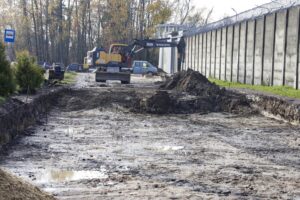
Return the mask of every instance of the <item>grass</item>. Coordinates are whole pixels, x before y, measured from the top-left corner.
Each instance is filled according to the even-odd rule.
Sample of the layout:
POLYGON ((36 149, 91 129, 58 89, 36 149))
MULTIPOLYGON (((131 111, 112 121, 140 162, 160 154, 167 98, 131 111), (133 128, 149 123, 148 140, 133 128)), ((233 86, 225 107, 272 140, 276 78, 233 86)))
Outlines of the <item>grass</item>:
POLYGON ((283 97, 299 98, 300 100, 300 91, 288 86, 268 86, 254 85, 250 85, 246 84, 236 83, 225 81, 213 79, 208 79, 212 82, 213 82, 217 85, 222 86, 220 87, 235 88, 240 88, 253 90, 258 91, 271 93, 276 95, 285 96, 283 97))
POLYGON ((1 105, 5 102, 6 98, 1 96, 0 97, 0 105, 1 105))
POLYGON ((72 84, 76 82, 77 73, 75 72, 65 72, 64 79, 64 80, 60 81, 64 84, 72 84))

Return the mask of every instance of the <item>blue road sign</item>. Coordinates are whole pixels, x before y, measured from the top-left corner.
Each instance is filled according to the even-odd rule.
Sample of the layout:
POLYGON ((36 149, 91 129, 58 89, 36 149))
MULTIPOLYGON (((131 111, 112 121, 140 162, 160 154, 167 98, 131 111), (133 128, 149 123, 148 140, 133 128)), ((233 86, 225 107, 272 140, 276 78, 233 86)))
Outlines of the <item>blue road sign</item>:
POLYGON ((15 30, 10 29, 6 29, 5 32, 4 37, 4 41, 8 43, 14 43, 15 39, 15 30))

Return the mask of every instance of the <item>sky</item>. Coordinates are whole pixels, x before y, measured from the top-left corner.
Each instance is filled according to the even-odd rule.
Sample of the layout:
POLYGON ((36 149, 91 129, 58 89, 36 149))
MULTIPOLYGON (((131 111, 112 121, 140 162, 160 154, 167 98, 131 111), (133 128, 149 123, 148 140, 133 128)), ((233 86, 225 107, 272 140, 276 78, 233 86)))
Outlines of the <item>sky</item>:
POLYGON ((231 16, 237 14, 233 11, 232 7, 233 8, 239 13, 257 6, 266 3, 270 2, 272 0, 194 0, 194 2, 195 6, 199 8, 204 7, 211 9, 214 6, 214 10, 212 16, 212 21, 215 21, 221 19, 226 15, 227 16, 231 16))

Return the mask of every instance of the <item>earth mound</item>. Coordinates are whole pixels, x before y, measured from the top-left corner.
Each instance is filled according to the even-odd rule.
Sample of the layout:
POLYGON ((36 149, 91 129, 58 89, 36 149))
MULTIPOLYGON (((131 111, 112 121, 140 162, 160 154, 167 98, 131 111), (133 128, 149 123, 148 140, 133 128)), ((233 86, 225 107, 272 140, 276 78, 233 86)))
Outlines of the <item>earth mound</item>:
MULTIPOLYGON (((177 73, 163 83, 160 88, 161 90, 168 91, 170 101, 169 102, 169 106, 168 113, 197 113, 220 112, 230 112, 240 114, 252 113, 253 109, 250 107, 250 103, 244 95, 239 94, 228 91, 223 88, 221 88, 215 84, 210 82, 207 78, 200 73, 190 69, 188 70, 177 73)), ((156 99, 157 93, 149 99, 156 99)), ((165 113, 167 113, 166 109, 162 109, 165 113)), ((157 106, 155 110, 159 110, 157 106)), ((147 112, 150 109, 146 109, 147 112)))
POLYGON ((0 169, 0 200, 12 200, 16 199, 29 200, 54 200, 55 198, 43 192, 39 189, 29 184, 24 182, 18 178, 14 176, 13 176, 6 172, 0 169))
POLYGON ((218 86, 213 83, 212 83, 204 76, 198 72, 197 72, 190 69, 188 70, 177 73, 164 83, 161 87, 161 89, 172 90, 176 90, 182 92, 186 92, 192 95, 201 96, 207 96, 220 95, 224 94, 224 90, 220 89, 218 86))

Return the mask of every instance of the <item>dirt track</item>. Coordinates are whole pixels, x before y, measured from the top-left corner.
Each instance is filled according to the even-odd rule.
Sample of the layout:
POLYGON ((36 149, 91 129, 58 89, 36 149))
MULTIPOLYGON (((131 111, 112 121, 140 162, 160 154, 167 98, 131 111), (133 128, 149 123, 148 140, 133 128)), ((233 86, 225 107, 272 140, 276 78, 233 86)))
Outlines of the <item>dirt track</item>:
POLYGON ((146 79, 135 77, 132 85, 122 86, 116 83, 112 83, 106 88, 94 83, 92 74, 81 74, 76 88, 84 88, 77 92, 73 92, 63 97, 50 114, 41 124, 28 130, 28 136, 21 139, 4 155, 0 157, 0 166, 29 181, 43 189, 53 194, 59 199, 194 199, 300 199, 300 138, 299 127, 272 120, 259 115, 242 116, 225 113, 214 113, 203 115, 196 114, 184 115, 166 115, 162 116, 145 114, 134 114, 115 103, 106 106, 105 99, 107 95, 117 101, 123 100, 129 104, 132 100, 132 91, 142 95, 153 92, 156 87, 154 82, 159 80, 146 79))

